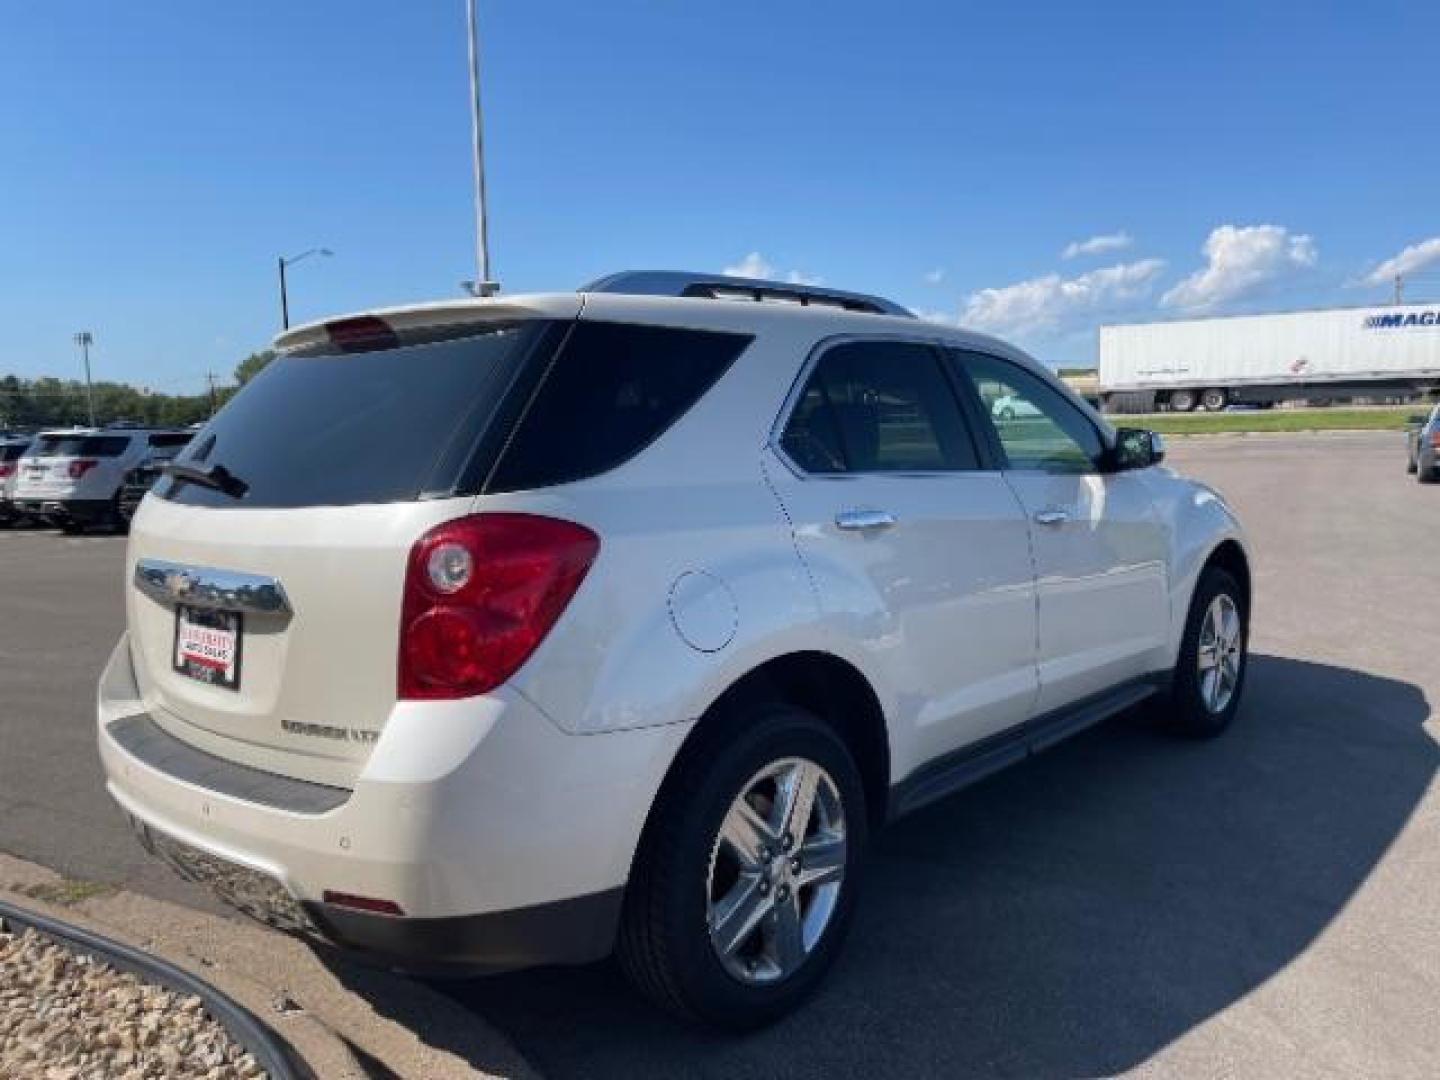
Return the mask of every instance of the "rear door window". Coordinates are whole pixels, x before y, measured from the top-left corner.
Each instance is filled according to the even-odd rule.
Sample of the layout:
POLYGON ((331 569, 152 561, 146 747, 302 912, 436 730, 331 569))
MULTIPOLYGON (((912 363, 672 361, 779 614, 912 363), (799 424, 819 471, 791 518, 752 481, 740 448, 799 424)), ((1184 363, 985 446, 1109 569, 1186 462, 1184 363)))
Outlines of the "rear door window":
POLYGON ((157 488, 161 497, 190 505, 275 508, 393 502, 455 493, 460 473, 528 353, 550 324, 533 321, 498 325, 466 337, 364 352, 277 357, 219 412, 175 460, 204 470, 220 464, 248 487, 239 501, 220 491, 170 475, 157 488))
POLYGON ((967 428, 954 391, 932 347, 912 342, 860 341, 836 345, 823 354, 807 382, 781 436, 781 446, 793 462, 807 473, 934 472, 978 469, 977 448, 967 428))
POLYGON ((582 321, 576 324, 539 386, 487 484, 487 492, 537 488, 599 475, 629 460, 655 440, 701 398, 752 340, 751 336, 679 328, 582 321))

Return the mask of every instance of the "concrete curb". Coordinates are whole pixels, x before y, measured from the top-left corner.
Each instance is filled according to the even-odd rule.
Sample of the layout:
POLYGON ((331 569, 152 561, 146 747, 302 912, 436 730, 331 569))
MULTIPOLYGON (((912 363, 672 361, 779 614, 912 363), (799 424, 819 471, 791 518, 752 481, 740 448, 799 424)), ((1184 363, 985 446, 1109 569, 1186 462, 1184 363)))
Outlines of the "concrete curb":
POLYGON ((156 957, 67 923, 0 900, 0 926, 7 926, 13 931, 29 929, 60 944, 70 951, 89 955, 115 970, 127 973, 182 995, 191 995, 201 1000, 211 1018, 223 1028, 234 1043, 250 1054, 272 1080, 298 1080, 301 1076, 293 1054, 280 1037, 254 1013, 194 974, 156 957))
POLYGON ((210 984, 264 1020, 289 1044, 313 1075, 330 1080, 364 1080, 376 1076, 447 1078, 500 1077, 529 1080, 539 1075, 505 1037, 474 1014, 424 984, 382 971, 364 969, 243 919, 214 915, 125 891, 68 880, 44 867, 0 853, 0 899, 110 938, 173 964, 210 984))

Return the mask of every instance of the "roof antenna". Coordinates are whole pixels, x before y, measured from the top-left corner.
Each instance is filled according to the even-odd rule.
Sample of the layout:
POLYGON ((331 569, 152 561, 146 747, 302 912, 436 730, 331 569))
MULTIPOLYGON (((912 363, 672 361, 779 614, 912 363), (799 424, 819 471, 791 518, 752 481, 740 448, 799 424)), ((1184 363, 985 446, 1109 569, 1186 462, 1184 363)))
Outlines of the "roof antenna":
POLYGON ((480 80, 477 5, 477 0, 467 0, 467 41, 468 47, 473 151, 474 195, 476 222, 476 253, 478 280, 463 282, 462 286, 473 296, 486 297, 496 295, 501 287, 491 277, 488 243, 480 80))

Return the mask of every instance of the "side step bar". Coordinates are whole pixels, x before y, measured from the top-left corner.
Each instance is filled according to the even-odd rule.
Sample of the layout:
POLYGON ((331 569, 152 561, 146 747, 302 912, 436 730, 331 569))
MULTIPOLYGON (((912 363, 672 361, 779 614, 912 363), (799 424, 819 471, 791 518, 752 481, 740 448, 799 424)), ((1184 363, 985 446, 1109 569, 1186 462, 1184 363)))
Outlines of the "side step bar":
POLYGON ((1152 677, 1125 684, 961 749, 920 768, 892 788, 889 818, 893 820, 969 786, 1006 767, 1042 751, 1140 703, 1158 692, 1162 687, 1152 677))

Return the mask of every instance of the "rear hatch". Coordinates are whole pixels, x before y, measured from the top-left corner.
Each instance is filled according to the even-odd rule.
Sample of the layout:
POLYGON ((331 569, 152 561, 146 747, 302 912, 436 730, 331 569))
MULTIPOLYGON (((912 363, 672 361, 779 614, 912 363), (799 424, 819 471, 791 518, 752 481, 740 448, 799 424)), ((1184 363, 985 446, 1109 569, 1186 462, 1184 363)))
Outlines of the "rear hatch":
POLYGON ((161 478, 133 521, 128 556, 128 617, 136 679, 157 723, 178 737, 219 756, 285 776, 348 787, 358 775, 397 700, 397 653, 407 560, 416 541, 432 526, 468 512, 532 372, 577 312, 578 301, 537 311, 499 303, 467 305, 464 325, 420 318, 347 320, 297 332, 282 343, 292 345, 246 386, 195 438, 161 478))
POLYGON ((68 433, 43 435, 21 461, 16 484, 16 498, 31 500, 56 500, 72 497, 85 476, 106 463, 125 454, 130 444, 130 436, 122 434, 68 433))

